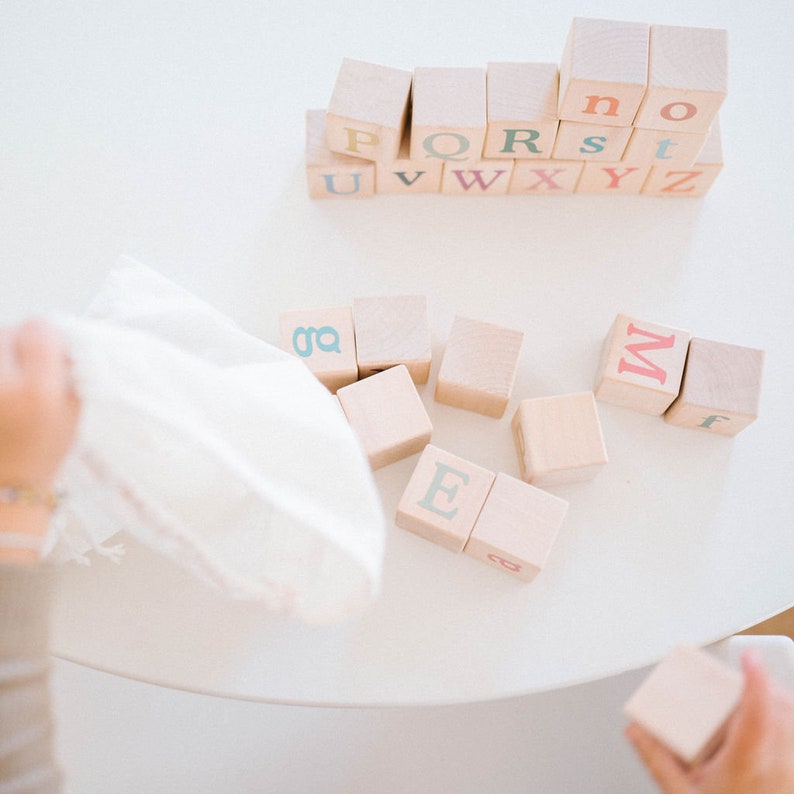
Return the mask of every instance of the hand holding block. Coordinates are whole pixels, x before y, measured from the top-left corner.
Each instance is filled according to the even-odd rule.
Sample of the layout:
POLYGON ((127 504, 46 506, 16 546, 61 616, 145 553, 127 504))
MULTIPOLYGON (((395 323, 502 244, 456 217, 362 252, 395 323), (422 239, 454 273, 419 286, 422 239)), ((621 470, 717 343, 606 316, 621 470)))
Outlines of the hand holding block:
POLYGON ((544 566, 556 539, 558 532, 568 508, 568 503, 562 499, 503 473, 498 473, 464 549, 465 553, 527 581, 534 579, 544 566))
POLYGON ((421 451, 429 443, 432 432, 432 424, 405 365, 398 365, 366 379, 353 383, 338 390, 337 396, 347 419, 359 438, 373 470, 378 469, 421 451))
POLYGON ((281 349, 300 357, 320 381, 333 393, 358 379, 358 372, 352 310, 348 307, 285 312, 279 315, 281 349))
POLYGON ((431 364, 431 345, 426 296, 402 295, 398 296, 354 298, 353 308, 359 377, 364 378, 399 364, 405 364, 415 384, 427 383, 431 364))
POLYGON ((567 195, 574 192, 584 166, 584 162, 580 160, 516 160, 514 166, 511 181, 508 191, 509 195, 567 195))
POLYGON ((507 194, 513 168, 513 160, 477 160, 460 164, 451 162, 444 163, 442 179, 442 193, 448 195, 493 196, 507 194))
POLYGON ((542 398, 525 399, 519 405, 512 422, 512 427, 518 455, 522 480, 540 487, 592 480, 608 461, 602 432, 592 391, 542 398))
POLYGON ((511 396, 523 340, 523 333, 490 323, 455 316, 439 371, 435 394, 435 401, 498 418, 503 415, 511 396))
POLYGON ((653 415, 662 415, 678 395, 688 349, 689 332, 639 320, 623 315, 618 315, 605 341, 596 377, 595 397, 599 400, 653 415))
POLYGON ((624 706, 624 714, 652 734, 667 746, 687 764, 696 764, 708 758, 719 744, 725 725, 739 702, 743 686, 743 679, 741 675, 706 652, 694 648, 678 647, 660 662, 624 706))
POLYGON ((406 133, 403 139, 397 159, 390 162, 376 162, 376 193, 383 194, 438 193, 441 188, 441 179, 444 160, 424 157, 413 161, 410 156, 410 134, 406 133))
POLYGON ((702 429, 722 435, 734 436, 754 421, 758 415, 764 357, 764 352, 760 350, 697 338, 693 338, 690 343, 682 385, 678 396, 665 415, 665 421, 676 426, 702 429))
POLYGON ((457 553, 462 551, 494 481, 494 473, 431 445, 427 445, 421 456, 397 507, 396 525, 457 553))

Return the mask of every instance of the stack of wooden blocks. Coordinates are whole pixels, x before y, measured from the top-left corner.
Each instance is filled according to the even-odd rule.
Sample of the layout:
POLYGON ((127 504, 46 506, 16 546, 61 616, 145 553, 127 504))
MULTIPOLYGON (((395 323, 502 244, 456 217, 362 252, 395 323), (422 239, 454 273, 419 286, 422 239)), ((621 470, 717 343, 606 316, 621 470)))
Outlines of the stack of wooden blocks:
POLYGON ((451 195, 559 195, 573 192, 685 197, 704 196, 723 166, 722 150, 717 113, 727 93, 727 31, 575 17, 560 63, 488 63, 487 68, 423 67, 410 71, 344 58, 327 109, 307 111, 306 169, 309 195, 314 198, 360 198, 389 193, 441 193, 451 195))

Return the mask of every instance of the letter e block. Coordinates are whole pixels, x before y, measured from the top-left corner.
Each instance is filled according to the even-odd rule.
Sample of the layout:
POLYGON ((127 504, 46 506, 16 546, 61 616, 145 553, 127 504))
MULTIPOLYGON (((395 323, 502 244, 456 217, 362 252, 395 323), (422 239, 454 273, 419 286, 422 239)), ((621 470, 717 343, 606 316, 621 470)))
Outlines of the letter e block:
POLYGON ((463 552, 530 582, 543 568, 551 551, 568 508, 567 501, 503 473, 498 473, 463 552))
POLYGON ((494 481, 494 474, 466 460, 453 455, 429 444, 421 455, 397 508, 396 525, 455 552, 462 551, 494 481))
POLYGON ((743 686, 742 675, 703 650, 682 646, 674 649, 655 667, 625 705, 623 710, 626 717, 641 726, 669 748, 686 764, 697 764, 709 757, 722 740, 726 724, 739 702, 743 686))

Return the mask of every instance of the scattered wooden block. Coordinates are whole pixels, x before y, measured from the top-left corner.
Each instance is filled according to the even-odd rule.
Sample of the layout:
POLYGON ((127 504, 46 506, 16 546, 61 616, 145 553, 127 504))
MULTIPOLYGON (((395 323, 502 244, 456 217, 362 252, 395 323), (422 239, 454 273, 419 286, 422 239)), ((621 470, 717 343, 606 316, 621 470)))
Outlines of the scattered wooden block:
POLYGON ((668 167, 689 167, 695 162, 707 139, 709 133, 685 133, 674 131, 663 131, 635 128, 624 153, 623 158, 628 161, 668 167))
POLYGON ((641 23, 583 18, 573 18, 560 67, 559 117, 564 120, 613 126, 627 127, 632 124, 646 90, 650 25, 641 23))
POLYGON ((444 164, 444 160, 433 158, 423 158, 419 160, 413 160, 410 156, 410 134, 405 134, 397 159, 392 162, 377 162, 375 166, 376 170, 376 193, 383 194, 438 193, 441 189, 441 178, 444 164))
POLYGON ((378 161, 393 161, 398 155, 407 117, 412 78, 412 73, 400 69, 344 58, 340 67, 327 111, 327 146, 333 152, 378 161))
POLYGON ((400 295, 396 296, 354 298, 353 311, 359 378, 365 378, 399 364, 405 364, 415 384, 424 384, 428 380, 431 363, 431 342, 426 297, 417 295, 400 295))
POLYGON ((518 455, 522 480, 540 487, 592 480, 608 461, 602 432, 592 391, 550 397, 526 399, 520 403, 512 421, 512 427, 518 455))
POLYGON ((333 393, 358 379, 358 371, 352 311, 349 307, 330 308, 284 312, 279 315, 280 335, 280 347, 302 359, 319 380, 333 393))
POLYGON ((337 396, 347 418, 359 438, 373 471, 423 450, 430 440, 432 432, 432 424, 405 365, 399 365, 339 389, 337 396))
POLYGON ((553 159, 569 160, 600 161, 612 162, 621 160, 632 131, 631 127, 611 127, 567 121, 560 121, 553 152, 553 159))
POLYGON ((524 63, 492 62, 487 64, 487 129, 483 152, 483 159, 548 159, 551 154, 558 125, 557 110, 559 75, 557 63, 524 63))
POLYGON ((464 459, 429 444, 423 452, 397 507, 396 525, 455 552, 462 551, 494 481, 493 473, 464 459))
POLYGON ((754 421, 758 415, 764 358, 764 351, 751 348, 697 338, 693 338, 690 343, 683 380, 679 394, 665 415, 665 421, 676 426, 704 429, 721 435, 734 436, 754 421))
POLYGON ((488 564, 493 565, 526 581, 531 581, 543 568, 551 551, 568 508, 568 503, 562 499, 503 473, 498 473, 463 551, 488 564))
POLYGON ((621 161, 608 163, 600 162, 586 162, 576 188, 576 193, 639 194, 647 178, 650 168, 649 164, 625 158, 621 161))
POLYGON ((684 132, 707 132, 727 93, 727 31, 722 29, 651 25, 648 70, 648 87, 634 123, 636 127, 684 132))
POLYGON ((311 198, 365 198, 374 196, 375 175, 374 164, 361 159, 338 154, 330 151, 326 143, 326 110, 313 109, 306 112, 306 147, 305 151, 308 193, 311 198))
POLYGON ((580 160, 537 160, 529 161, 517 160, 514 165, 512 177, 508 191, 509 195, 565 195, 573 193, 583 169, 584 162, 580 160))
POLYGON ((503 415, 511 396, 523 340, 523 333, 494 324, 455 316, 439 371, 435 393, 435 401, 498 418, 503 415))
POLYGON ((448 195, 490 196, 507 194, 513 170, 513 160, 477 160, 460 164, 449 162, 444 163, 442 179, 442 193, 448 195))
POLYGON ((676 648, 658 664, 624 706, 624 714, 652 734, 687 764, 696 764, 708 758, 718 746, 722 738, 726 724, 739 702, 743 687, 743 676, 703 650, 681 646, 676 648))
POLYGON ((459 163, 481 159, 486 127, 486 69, 462 67, 418 67, 414 72, 410 154, 411 160, 440 159, 448 162, 459 163))
POLYGON ((690 336, 686 331, 618 314, 604 343, 596 377, 595 397, 599 400, 653 415, 662 415, 678 395, 684 370, 690 336))

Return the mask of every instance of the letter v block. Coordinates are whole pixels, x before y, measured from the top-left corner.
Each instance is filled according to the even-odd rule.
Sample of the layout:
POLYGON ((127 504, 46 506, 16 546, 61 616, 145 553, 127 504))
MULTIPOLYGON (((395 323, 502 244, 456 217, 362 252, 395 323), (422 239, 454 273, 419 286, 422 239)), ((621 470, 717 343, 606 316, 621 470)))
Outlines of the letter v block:
POLYGON ((605 341, 596 378, 595 396, 599 400, 653 415, 662 415, 671 404, 678 394, 684 369, 690 335, 685 331, 639 320, 623 315, 618 315, 605 341))
POLYGON ((440 192, 444 160, 423 157, 413 161, 410 156, 410 134, 405 134, 397 159, 390 162, 376 162, 376 193, 381 194, 401 194, 434 193, 440 192))

